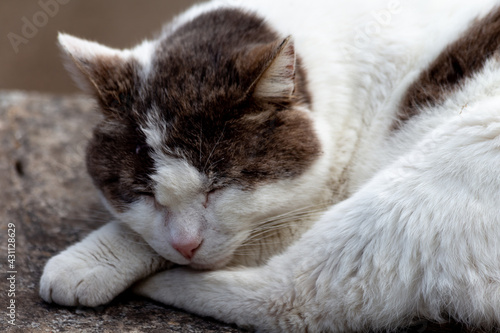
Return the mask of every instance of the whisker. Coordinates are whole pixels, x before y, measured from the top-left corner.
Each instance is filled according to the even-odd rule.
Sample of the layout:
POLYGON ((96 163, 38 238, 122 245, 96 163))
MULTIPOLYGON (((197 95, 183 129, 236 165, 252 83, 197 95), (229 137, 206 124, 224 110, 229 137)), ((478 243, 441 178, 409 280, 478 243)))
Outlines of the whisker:
POLYGON ((247 238, 239 248, 235 251, 235 255, 255 254, 255 249, 269 246, 273 246, 281 244, 283 240, 278 237, 280 231, 289 229, 292 232, 301 228, 308 228, 311 220, 313 221, 319 217, 331 204, 325 202, 321 203, 305 206, 266 218, 258 222, 247 238))
POLYGON ((300 216, 300 214, 315 213, 322 212, 326 210, 327 206, 325 205, 311 205, 309 206, 303 207, 298 209, 273 216, 267 218, 263 220, 258 222, 256 225, 256 227, 270 223, 270 222, 279 221, 283 219, 296 216, 300 216), (301 212, 305 210, 307 210, 306 212, 302 213, 301 212))
POLYGON ((287 216, 281 216, 277 218, 271 218, 264 220, 260 222, 255 226, 255 230, 261 227, 265 227, 276 223, 281 223, 281 221, 288 221, 295 218, 311 216, 315 216, 320 213, 324 212, 324 209, 316 209, 318 210, 303 212, 299 212, 295 214, 285 215, 287 216))

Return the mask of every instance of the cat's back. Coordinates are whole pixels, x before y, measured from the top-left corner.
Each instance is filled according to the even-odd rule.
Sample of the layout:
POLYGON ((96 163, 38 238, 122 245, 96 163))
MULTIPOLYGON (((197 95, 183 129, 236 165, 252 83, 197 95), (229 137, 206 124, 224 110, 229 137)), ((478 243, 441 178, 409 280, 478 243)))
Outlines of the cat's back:
MULTIPOLYGON (((266 27, 282 37, 293 36, 297 56, 302 62, 310 92, 312 96, 313 110, 319 113, 326 112, 331 114, 336 109, 340 117, 345 117, 344 113, 352 113, 352 107, 357 101, 364 105, 368 102, 355 93, 360 90, 372 90, 374 85, 381 86, 379 81, 397 81, 402 79, 407 73, 420 71, 442 52, 445 47, 456 39, 477 19, 486 15, 500 5, 500 0, 483 0, 471 2, 466 0, 420 1, 397 0, 349 1, 311 0, 307 1, 299 0, 216 0, 196 5, 178 17, 166 30, 173 31, 187 22, 196 20, 204 13, 231 8, 243 13, 254 14, 266 27), (363 75, 375 76, 374 80, 367 82, 363 75)), ((379 98, 386 98, 393 88, 392 82, 382 85, 385 90, 379 98)), ((206 26, 208 32, 214 27, 206 26)))

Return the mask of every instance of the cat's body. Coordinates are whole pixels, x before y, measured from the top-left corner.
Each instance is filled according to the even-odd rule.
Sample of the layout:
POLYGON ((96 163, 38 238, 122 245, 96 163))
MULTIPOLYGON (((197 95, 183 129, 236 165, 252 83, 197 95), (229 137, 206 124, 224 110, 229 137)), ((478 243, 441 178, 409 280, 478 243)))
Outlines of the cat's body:
POLYGON ((167 260, 199 269, 219 269, 208 273, 176 268, 156 274, 137 285, 134 290, 157 300, 229 322, 268 331, 356 331, 391 328, 409 323, 416 316, 440 321, 443 315, 478 326, 500 325, 500 195, 500 52, 500 14, 498 1, 369 1, 251 1, 243 2, 215 2, 194 7, 168 26, 159 38, 123 52, 63 35, 59 40, 82 84, 95 95, 106 118, 97 128, 89 148, 88 167, 116 220, 49 261, 41 279, 42 298, 66 305, 98 305, 107 302, 136 281, 169 266, 167 260), (241 268, 220 269, 227 265, 241 268))

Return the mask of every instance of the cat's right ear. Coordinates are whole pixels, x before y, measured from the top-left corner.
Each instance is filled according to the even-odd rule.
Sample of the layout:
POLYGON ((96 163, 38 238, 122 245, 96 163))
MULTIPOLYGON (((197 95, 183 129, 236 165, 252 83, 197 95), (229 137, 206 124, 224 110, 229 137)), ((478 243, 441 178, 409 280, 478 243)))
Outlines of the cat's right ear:
POLYGON ((65 65, 75 81, 82 90, 95 96, 102 108, 105 114, 116 116, 123 112, 126 108, 130 107, 130 97, 136 84, 136 67, 129 51, 115 49, 90 41, 71 36, 63 33, 59 33, 58 40, 61 49, 65 60, 65 65))
POLYGON ((252 58, 256 59, 261 65, 261 71, 251 86, 250 90, 255 98, 273 101, 287 101, 292 97, 295 90, 296 58, 294 43, 292 37, 288 36, 287 38, 266 45, 255 47, 251 52, 252 58))

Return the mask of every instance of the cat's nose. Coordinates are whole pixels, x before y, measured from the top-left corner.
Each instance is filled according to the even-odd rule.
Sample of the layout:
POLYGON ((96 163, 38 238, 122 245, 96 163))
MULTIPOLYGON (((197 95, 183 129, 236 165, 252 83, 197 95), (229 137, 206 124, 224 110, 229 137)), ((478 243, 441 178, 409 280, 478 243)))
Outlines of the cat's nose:
POLYGON ((196 238, 186 239, 182 239, 174 240, 172 243, 172 247, 185 257, 185 258, 190 260, 194 255, 197 249, 201 246, 202 239, 197 237, 196 238))

